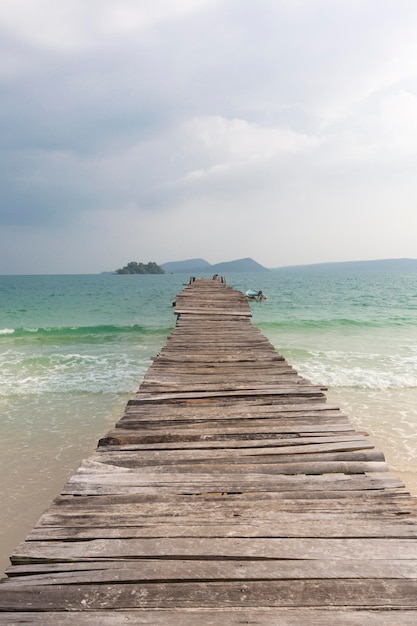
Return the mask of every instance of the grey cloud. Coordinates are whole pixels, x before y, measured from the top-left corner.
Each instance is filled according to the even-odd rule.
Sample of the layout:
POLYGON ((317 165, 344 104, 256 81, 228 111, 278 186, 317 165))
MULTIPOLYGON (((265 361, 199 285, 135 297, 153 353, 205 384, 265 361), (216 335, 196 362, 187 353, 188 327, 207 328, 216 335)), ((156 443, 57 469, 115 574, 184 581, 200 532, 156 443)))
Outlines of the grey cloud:
MULTIPOLYGON (((234 0, 205 3, 176 13, 172 7, 164 18, 160 2, 152 20, 138 16, 118 30, 107 22, 113 2, 65 2, 65 11, 74 10, 68 30, 51 2, 41 3, 53 13, 53 24, 62 26, 63 46, 45 20, 41 36, 11 20, 1 42, 5 49, 0 66, 0 185, 0 217, 2 223, 56 229, 95 214, 111 214, 109 225, 117 222, 117 215, 145 216, 149 231, 158 228, 164 215, 175 224, 174 213, 188 224, 192 211, 200 215, 211 204, 235 221, 260 199, 257 217, 273 220, 279 202, 281 220, 297 225, 296 216, 311 210, 324 217, 348 210, 349 193, 355 203, 351 213, 359 218, 373 195, 388 203, 391 194, 379 195, 378 176, 392 181, 391 196, 395 197, 400 181, 391 171, 401 163, 410 197, 417 190, 411 177, 412 147, 398 137, 406 128, 388 129, 387 123, 399 109, 407 112, 407 123, 413 127, 413 94, 417 94, 415 68, 417 5, 409 0, 399 4, 394 0, 351 2, 328 0, 270 1, 234 0)), ((134 13, 138 3, 124 1, 116 5, 134 13)), ((318 226, 313 239, 326 243, 318 226)), ((334 240, 340 235, 334 230, 326 236, 334 240)), ((242 256, 257 256, 250 249, 242 256)))

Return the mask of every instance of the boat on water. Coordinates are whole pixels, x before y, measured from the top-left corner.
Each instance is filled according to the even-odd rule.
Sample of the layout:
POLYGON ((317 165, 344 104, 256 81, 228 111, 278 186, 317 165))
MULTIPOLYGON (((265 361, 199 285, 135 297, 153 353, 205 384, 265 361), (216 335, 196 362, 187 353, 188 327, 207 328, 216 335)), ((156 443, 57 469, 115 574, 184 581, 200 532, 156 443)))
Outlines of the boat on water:
POLYGON ((261 301, 267 299, 267 296, 263 294, 264 293, 260 290, 254 290, 250 289, 246 291, 246 295, 249 300, 261 301))

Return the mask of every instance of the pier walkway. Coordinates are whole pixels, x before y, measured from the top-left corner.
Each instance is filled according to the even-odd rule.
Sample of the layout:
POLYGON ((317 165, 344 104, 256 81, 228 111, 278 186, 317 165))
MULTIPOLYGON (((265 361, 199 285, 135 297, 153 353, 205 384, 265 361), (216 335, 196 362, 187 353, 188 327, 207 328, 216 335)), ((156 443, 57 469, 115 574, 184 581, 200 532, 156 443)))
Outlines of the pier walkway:
POLYGON ((176 299, 177 323, 164 348, 153 361, 136 396, 128 404, 122 418, 100 442, 96 452, 82 464, 12 556, 7 578, 0 585, 0 625, 28 624, 81 626, 139 624, 174 626, 254 624, 264 626, 417 625, 417 505, 400 480, 389 471, 382 452, 376 451, 369 437, 356 431, 338 407, 329 404, 322 389, 305 380, 282 358, 252 322, 246 296, 218 281, 201 279, 189 284, 176 299))

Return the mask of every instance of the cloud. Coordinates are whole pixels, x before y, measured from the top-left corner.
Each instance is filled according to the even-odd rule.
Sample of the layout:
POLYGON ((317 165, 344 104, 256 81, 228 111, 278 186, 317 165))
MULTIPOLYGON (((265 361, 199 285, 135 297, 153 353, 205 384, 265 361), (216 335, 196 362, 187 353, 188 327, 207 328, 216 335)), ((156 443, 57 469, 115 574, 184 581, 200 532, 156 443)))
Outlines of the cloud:
POLYGON ((113 39, 134 33, 138 34, 154 26, 159 23, 181 18, 196 11, 216 4, 218 0, 177 0, 173 2, 166 0, 154 0, 150 2, 138 2, 134 0, 89 0, 85 2, 81 0, 15 0, 2 0, 0 7, 0 20, 3 32, 11 34, 18 40, 34 47, 65 53, 84 51, 105 44, 113 39))
POLYGON ((417 151, 417 95, 405 91, 401 91, 383 99, 381 103, 381 122, 382 126, 389 138, 392 147, 396 147, 398 152, 415 155, 417 151))
POLYGON ((268 160, 279 154, 288 154, 302 151, 318 144, 317 140, 285 128, 268 128, 240 119, 229 119, 219 116, 206 116, 208 117, 193 118, 185 126, 185 133, 194 144, 192 150, 199 152, 209 159, 214 162, 219 161, 237 160, 241 161, 254 160, 268 160))
MULTIPOLYGON (((0 4, 1 53, 0 58, 0 183, 0 222, 9 235, 0 235, 3 251, 11 232, 21 256, 30 248, 29 228, 36 248, 44 244, 46 233, 69 242, 64 262, 71 264, 71 253, 90 231, 89 264, 95 249, 97 265, 107 265, 106 249, 122 256, 139 244, 158 253, 157 261, 173 260, 177 244, 183 256, 207 256, 213 262, 231 254, 259 257, 267 265, 292 262, 356 256, 355 247, 360 231, 375 239, 371 224, 379 219, 379 239, 362 258, 386 251, 386 256, 396 256, 388 237, 402 220, 408 233, 414 225, 409 209, 417 191, 414 173, 417 121, 417 6, 413 0, 352 0, 343 3, 332 0, 227 0, 156 0, 152 3, 133 0, 3 0, 0 4), (219 222, 237 234, 232 246, 215 231, 219 222), (276 246, 276 233, 285 234, 286 245, 276 246), (185 234, 191 224, 195 231, 192 240, 185 234), (172 243, 172 230, 179 233, 172 243)), ((409 237, 403 234, 404 249, 400 256, 414 256, 409 237)), ((125 262, 122 257, 110 266, 125 262)))
POLYGON ((235 170, 240 170, 258 166, 263 163, 267 163, 279 156, 292 155, 312 150, 321 142, 316 138, 294 132, 287 128, 265 127, 240 119, 229 120, 220 116, 209 116, 190 119, 184 126, 184 139, 187 152, 193 157, 191 162, 200 161, 203 167, 188 171, 182 179, 183 183, 200 180, 223 175, 229 175, 235 170))

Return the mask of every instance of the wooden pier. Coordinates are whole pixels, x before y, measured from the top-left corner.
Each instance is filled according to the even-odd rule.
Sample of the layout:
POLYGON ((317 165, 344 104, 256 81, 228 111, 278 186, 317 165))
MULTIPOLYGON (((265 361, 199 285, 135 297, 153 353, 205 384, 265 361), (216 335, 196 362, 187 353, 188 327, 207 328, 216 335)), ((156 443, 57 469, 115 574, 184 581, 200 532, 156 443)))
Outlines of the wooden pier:
POLYGON ((327 403, 324 390, 299 376, 253 324, 246 296, 218 281, 201 279, 189 284, 177 298, 175 328, 116 427, 101 440, 95 453, 83 462, 23 543, 16 548, 5 580, 0 583, 0 625, 29 624, 81 626, 139 624, 174 626, 255 624, 264 626, 417 625, 417 504, 366 435, 355 430, 340 409, 327 403))

